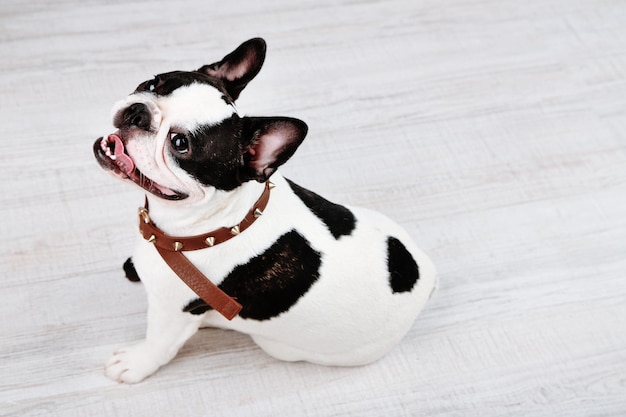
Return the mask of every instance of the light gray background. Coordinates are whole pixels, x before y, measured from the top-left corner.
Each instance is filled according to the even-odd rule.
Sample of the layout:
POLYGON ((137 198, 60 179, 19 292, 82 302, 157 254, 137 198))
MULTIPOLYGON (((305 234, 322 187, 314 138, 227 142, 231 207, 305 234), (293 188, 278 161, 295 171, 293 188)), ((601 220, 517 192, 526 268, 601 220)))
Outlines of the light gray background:
POLYGON ((31 1, 3 0, 0 4, 0 174, 0 415, 5 416, 464 416, 626 416, 626 2, 614 0, 544 0, 240 1, 31 1), (143 288, 124 280, 121 266, 138 238, 135 214, 143 194, 110 178, 99 169, 90 151, 95 138, 111 132, 109 107, 153 74, 178 69, 192 69, 217 60, 253 35, 265 37, 269 46, 265 68, 243 93, 238 105, 249 114, 296 116, 310 124, 309 137, 282 173, 334 201, 378 209, 404 225, 438 266, 442 287, 402 343, 382 360, 368 367, 344 369, 278 362, 261 352, 247 336, 219 330, 201 330, 171 364, 138 386, 121 386, 104 378, 102 365, 114 349, 144 336, 146 303, 143 288))

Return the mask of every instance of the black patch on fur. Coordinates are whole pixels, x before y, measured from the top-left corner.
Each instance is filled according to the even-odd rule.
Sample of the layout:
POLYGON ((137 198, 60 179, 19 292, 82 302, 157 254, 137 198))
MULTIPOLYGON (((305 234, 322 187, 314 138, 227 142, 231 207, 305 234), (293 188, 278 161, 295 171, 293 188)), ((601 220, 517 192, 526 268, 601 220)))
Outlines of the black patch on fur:
POLYGON ((388 237, 387 242, 387 256, 390 284, 393 292, 398 293, 411 291, 419 278, 419 269, 415 260, 402 243, 397 239, 393 237, 388 237))
POLYGON ((203 314, 207 311, 213 309, 207 305, 202 299, 198 298, 193 300, 186 305, 183 309, 184 312, 190 313, 194 315, 199 315, 203 314))
MULTIPOLYGON (((225 292, 236 299, 243 307, 239 316, 246 319, 261 320, 267 320, 289 310, 311 287, 319 277, 319 270, 321 263, 321 255, 311 247, 306 239, 294 230, 282 236, 268 249, 263 253, 251 259, 245 264, 236 266, 228 275, 219 286, 225 292)), ((211 309, 208 305, 199 299, 190 302, 183 310, 192 314, 201 314, 211 309)))
POLYGON ((231 103, 234 101, 229 97, 222 80, 197 71, 174 71, 157 75, 153 79, 143 82, 136 88, 135 92, 148 92, 160 96, 167 96, 180 87, 188 86, 195 83, 207 84, 214 87, 224 94, 227 103, 231 103))
POLYGON ((289 180, 287 180, 290 186, 294 192, 302 201, 327 227, 336 240, 343 236, 350 235, 356 226, 356 218, 350 210, 343 206, 333 203, 310 191, 301 187, 289 180))
POLYGON ((135 268, 131 257, 129 257, 125 262, 123 265, 123 269, 125 273, 127 279, 133 282, 139 282, 140 278, 135 268))
MULTIPOLYGON (((249 117, 241 118, 235 114, 230 117, 214 125, 203 125, 186 134, 190 149, 184 154, 177 153, 172 147, 171 152, 179 166, 204 185, 227 191, 233 190, 245 182, 252 180, 263 182, 267 179, 263 176, 258 176, 250 166, 251 162, 250 147, 258 140, 258 136, 268 125, 284 123, 299 126, 301 135, 295 138, 300 140, 287 145, 273 157, 277 158, 265 169, 265 173, 272 172, 287 160, 296 149, 306 134, 306 124, 296 119, 281 117, 264 118, 260 117, 249 117)), ((296 127, 293 132, 298 132, 296 127)))
POLYGON ((187 135, 190 150, 184 154, 177 154, 173 149, 172 153, 181 167, 205 186, 212 186, 221 190, 230 191, 242 184, 241 174, 243 163, 243 147, 241 139, 243 124, 242 119, 235 115, 215 125, 207 125, 201 126, 187 135))

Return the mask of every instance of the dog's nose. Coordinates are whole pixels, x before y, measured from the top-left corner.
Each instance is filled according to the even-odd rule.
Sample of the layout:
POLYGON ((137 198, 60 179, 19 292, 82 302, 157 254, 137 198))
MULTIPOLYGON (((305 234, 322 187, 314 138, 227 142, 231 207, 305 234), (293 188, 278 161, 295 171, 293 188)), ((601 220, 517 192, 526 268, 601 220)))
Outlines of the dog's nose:
POLYGON ((128 127, 135 126, 143 130, 149 130, 151 123, 151 115, 149 110, 147 106, 143 103, 134 103, 124 110, 122 116, 122 125, 128 127))

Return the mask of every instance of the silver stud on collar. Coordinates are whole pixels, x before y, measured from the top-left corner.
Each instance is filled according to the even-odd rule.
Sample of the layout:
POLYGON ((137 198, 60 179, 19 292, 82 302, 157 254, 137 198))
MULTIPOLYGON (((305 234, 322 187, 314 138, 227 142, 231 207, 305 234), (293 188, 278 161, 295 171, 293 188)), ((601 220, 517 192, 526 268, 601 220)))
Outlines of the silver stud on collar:
POLYGON ((210 236, 205 239, 205 243, 210 247, 214 246, 215 244, 215 237, 210 236))
POLYGON ((177 242, 174 243, 174 250, 178 252, 179 251, 183 248, 183 244, 182 243, 177 241, 177 242))
POLYGON ((231 234, 235 236, 240 234, 240 230, 239 226, 234 226, 234 227, 230 229, 231 234))

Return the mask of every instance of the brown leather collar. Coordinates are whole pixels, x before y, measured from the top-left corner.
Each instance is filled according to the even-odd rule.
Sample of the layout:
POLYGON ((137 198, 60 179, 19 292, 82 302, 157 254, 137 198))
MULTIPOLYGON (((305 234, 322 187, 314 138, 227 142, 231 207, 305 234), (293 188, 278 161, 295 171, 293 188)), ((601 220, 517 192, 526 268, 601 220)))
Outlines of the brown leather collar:
POLYGON ((204 234, 186 237, 175 237, 167 235, 152 222, 149 215, 147 200, 144 207, 139 208, 139 228, 143 238, 152 243, 164 260, 170 267, 203 301, 230 320, 238 314, 242 307, 235 299, 227 295, 198 270, 181 252, 190 251, 209 248, 227 241, 243 232, 255 222, 263 213, 269 200, 271 189, 275 186, 267 180, 263 193, 251 209, 240 223, 231 227, 223 227, 204 234))

